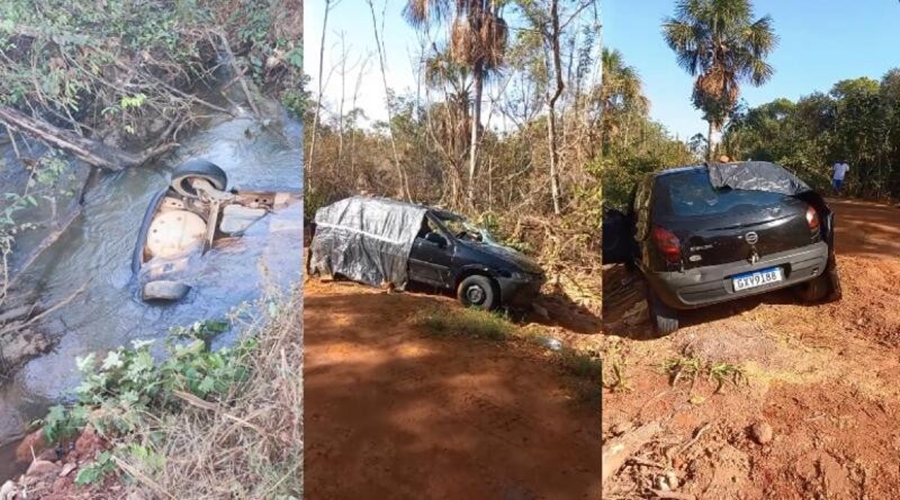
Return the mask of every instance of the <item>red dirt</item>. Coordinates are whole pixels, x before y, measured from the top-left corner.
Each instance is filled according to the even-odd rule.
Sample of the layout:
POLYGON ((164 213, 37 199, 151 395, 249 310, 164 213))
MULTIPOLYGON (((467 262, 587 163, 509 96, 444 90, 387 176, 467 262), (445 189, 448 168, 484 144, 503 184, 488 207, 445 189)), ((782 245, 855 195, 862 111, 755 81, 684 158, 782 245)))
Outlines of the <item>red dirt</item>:
MULTIPOLYGON (((604 276, 607 363, 624 363, 629 389, 603 392, 603 430, 605 439, 619 422, 641 423, 658 420, 666 424, 666 432, 635 455, 674 471, 680 481, 674 490, 701 498, 895 498, 900 479, 896 458, 900 450, 900 295, 895 291, 900 281, 900 208, 865 202, 832 200, 837 216, 836 248, 844 296, 839 303, 808 306, 797 303, 789 290, 683 314, 683 328, 665 338, 651 338, 639 282, 630 282, 622 267, 609 268, 604 276), (661 366, 664 361, 686 354, 712 362, 726 361, 743 368, 749 383, 725 386, 720 394, 714 394, 715 385, 701 376, 692 389, 685 381, 672 388, 661 366), (775 439, 761 446, 751 438, 750 427, 759 420, 771 424, 775 439), (674 452, 673 446, 689 442, 697 430, 708 423, 705 433, 685 450, 674 452)), ((654 498, 647 487, 655 487, 664 470, 634 463, 623 468, 607 486, 607 498, 654 498)))
POLYGON ((436 307, 454 308, 459 306, 444 297, 407 293, 392 294, 350 283, 322 283, 314 279, 306 282, 304 293, 305 351, 305 491, 309 499, 425 498, 599 498, 600 433, 596 404, 577 398, 573 386, 578 382, 533 345, 517 341, 498 342, 457 337, 436 337, 421 330, 413 320, 421 311, 436 307))

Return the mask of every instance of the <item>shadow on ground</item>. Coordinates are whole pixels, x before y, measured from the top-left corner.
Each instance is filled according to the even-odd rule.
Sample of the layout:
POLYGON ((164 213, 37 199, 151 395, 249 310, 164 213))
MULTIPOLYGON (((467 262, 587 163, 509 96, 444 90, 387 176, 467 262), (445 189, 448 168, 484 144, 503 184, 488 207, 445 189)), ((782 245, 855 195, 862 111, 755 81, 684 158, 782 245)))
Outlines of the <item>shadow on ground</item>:
POLYGON ((454 307, 446 298, 411 294, 387 294, 348 282, 321 283, 312 278, 305 287, 305 356, 306 490, 311 498, 600 498, 600 413, 595 402, 586 402, 573 395, 571 376, 536 349, 524 343, 487 341, 461 337, 435 337, 417 328, 414 319, 418 314, 441 305, 454 307))

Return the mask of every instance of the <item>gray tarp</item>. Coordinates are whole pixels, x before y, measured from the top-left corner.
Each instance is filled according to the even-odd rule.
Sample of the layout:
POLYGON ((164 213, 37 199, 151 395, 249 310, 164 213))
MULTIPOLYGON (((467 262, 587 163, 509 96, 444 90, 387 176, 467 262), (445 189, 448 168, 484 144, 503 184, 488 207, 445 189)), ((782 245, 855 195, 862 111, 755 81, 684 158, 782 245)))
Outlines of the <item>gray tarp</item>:
POLYGON ((728 187, 732 189, 776 192, 784 195, 793 196, 812 190, 808 185, 788 170, 774 163, 757 161, 726 163, 710 163, 708 167, 710 180, 714 187, 719 188, 728 187))
POLYGON ((351 197, 321 208, 317 212, 315 218, 315 233, 310 245, 309 272, 329 275, 339 274, 353 280, 376 286, 389 282, 399 289, 404 288, 407 282, 407 267, 409 255, 415 238, 422 226, 426 208, 383 198, 351 197))

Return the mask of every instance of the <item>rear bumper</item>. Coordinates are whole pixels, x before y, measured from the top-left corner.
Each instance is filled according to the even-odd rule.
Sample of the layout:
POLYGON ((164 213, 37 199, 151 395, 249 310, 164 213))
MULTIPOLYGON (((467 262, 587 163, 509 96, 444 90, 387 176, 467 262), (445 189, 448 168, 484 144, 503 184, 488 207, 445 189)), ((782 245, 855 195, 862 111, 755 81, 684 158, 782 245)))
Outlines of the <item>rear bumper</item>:
POLYGON ((507 278, 496 278, 500 288, 500 295, 501 301, 504 306, 515 307, 528 307, 539 294, 545 280, 536 277, 527 279, 507 278))
POLYGON ((754 264, 744 261, 687 270, 682 272, 668 272, 646 273, 646 277, 651 287, 669 307, 677 309, 691 309, 768 292, 798 284, 812 279, 825 272, 829 254, 828 245, 823 241, 805 247, 766 256, 754 264), (783 268, 783 281, 735 292, 733 287, 732 276, 777 266, 783 268))

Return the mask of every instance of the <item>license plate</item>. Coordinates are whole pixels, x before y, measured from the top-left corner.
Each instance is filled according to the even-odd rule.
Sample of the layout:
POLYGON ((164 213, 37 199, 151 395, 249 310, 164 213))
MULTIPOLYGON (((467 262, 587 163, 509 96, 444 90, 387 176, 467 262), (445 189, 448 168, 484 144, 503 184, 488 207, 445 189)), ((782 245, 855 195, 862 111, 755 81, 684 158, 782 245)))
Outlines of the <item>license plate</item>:
POLYGON ((782 269, 779 267, 773 267, 749 273, 738 275, 732 277, 734 290, 735 292, 762 286, 772 283, 783 281, 782 269))

